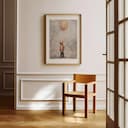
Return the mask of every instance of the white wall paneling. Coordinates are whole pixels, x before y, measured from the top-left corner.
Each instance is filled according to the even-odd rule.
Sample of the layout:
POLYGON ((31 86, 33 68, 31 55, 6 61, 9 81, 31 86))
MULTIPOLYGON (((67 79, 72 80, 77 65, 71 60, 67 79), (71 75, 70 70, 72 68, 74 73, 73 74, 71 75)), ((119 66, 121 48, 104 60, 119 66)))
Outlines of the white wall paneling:
MULTIPOLYGON (((30 74, 28 75, 18 75, 17 79, 16 98, 17 96, 16 103, 16 108, 19 109, 45 109, 43 110, 50 109, 61 109, 62 99, 62 82, 66 80, 72 80, 73 75, 69 74, 55 74, 49 75, 51 74, 35 75, 30 74)), ((106 100, 105 93, 105 75, 103 74, 101 75, 97 75, 97 109, 105 109, 105 98, 106 100), (101 90, 102 87, 102 92, 101 90)), ((77 105, 78 109, 82 109, 84 105, 83 106, 83 102, 80 98, 76 101, 78 102, 77 105)), ((67 109, 71 109, 72 107, 72 100, 68 99, 67 100, 68 104, 67 105, 67 109)), ((89 99, 89 108, 92 108, 91 103, 92 105, 92 99, 89 99)))
POLYGON ((19 100, 24 101, 40 101, 40 100, 44 101, 47 100, 45 101, 50 100, 61 100, 62 92, 62 87, 60 85, 62 84, 62 80, 53 80, 49 79, 51 80, 41 79, 21 79, 20 82, 20 86, 19 91, 21 92, 19 92, 21 95, 21 99, 19 100), (29 92, 31 89, 31 93, 29 92))

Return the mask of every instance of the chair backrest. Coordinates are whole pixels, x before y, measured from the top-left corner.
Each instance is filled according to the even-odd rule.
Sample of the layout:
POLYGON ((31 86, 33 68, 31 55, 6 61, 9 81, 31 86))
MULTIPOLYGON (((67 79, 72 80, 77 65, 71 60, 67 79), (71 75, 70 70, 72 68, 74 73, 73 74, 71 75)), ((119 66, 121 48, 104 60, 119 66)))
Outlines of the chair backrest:
POLYGON ((96 81, 96 75, 92 74, 74 74, 74 80, 79 83, 87 83, 96 81))

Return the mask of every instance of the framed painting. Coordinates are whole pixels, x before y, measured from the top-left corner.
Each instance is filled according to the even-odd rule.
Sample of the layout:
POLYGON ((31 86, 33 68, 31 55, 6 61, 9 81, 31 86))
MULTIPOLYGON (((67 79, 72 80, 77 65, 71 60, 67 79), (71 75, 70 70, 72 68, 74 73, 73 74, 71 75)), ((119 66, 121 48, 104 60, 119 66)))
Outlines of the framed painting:
POLYGON ((47 14, 45 15, 46 37, 46 54, 45 63, 48 64, 80 64, 81 62, 81 15, 79 14, 47 14))

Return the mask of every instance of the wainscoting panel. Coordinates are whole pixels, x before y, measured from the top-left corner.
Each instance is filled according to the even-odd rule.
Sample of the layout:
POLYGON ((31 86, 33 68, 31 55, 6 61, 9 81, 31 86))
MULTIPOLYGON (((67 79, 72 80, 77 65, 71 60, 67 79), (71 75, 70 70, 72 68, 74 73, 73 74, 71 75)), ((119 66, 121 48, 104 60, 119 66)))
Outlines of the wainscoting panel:
POLYGON ((61 88, 62 81, 49 80, 41 79, 23 79, 22 81, 21 79, 20 87, 21 101, 41 101, 56 100, 61 100, 62 92, 62 86, 61 88), (28 93, 29 92, 31 93, 28 93))
MULTIPOLYGON (((57 110, 62 109, 62 82, 66 80, 72 80, 73 76, 72 74, 18 74, 17 77, 16 97, 16 109, 21 110, 39 110, 37 109, 44 110, 57 110)), ((104 73, 103 75, 99 74, 101 75, 97 75, 97 109, 105 109, 105 99, 106 101, 105 92, 105 87, 106 89, 105 82, 105 77, 104 73)), ((83 102, 80 98, 79 100, 78 98, 77 103, 78 101, 77 106, 78 109, 82 109, 84 107, 83 102)), ((72 102, 71 98, 68 98, 67 101, 67 109, 72 109, 72 102)), ((91 109, 92 99, 89 99, 89 109, 91 109)))

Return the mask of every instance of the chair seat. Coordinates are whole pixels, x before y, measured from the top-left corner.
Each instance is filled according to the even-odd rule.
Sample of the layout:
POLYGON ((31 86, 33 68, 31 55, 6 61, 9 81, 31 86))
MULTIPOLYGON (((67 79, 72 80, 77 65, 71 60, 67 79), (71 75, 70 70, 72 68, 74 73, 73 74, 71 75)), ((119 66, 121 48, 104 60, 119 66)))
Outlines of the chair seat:
MULTIPOLYGON (((84 98, 85 97, 85 93, 84 92, 76 91, 68 91, 63 94, 70 97, 72 97, 77 96, 81 98, 84 98)), ((88 96, 91 97, 92 96, 96 96, 96 93, 92 92, 88 92, 88 96)))

